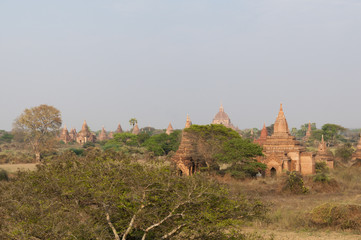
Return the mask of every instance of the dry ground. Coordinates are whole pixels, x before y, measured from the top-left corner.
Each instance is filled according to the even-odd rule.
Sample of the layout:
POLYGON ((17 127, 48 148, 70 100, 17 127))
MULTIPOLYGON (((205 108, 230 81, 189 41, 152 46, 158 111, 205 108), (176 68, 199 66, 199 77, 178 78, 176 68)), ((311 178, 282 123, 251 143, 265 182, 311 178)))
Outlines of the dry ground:
POLYGON ((0 164, 0 169, 3 169, 9 173, 14 173, 18 171, 19 170, 24 171, 28 170, 32 171, 36 169, 36 164, 32 163, 28 163, 24 164, 0 164))
POLYGON ((309 219, 310 213, 314 208, 326 203, 349 204, 361 205, 361 169, 342 169, 331 172, 331 177, 336 180, 338 186, 321 188, 313 186, 314 183, 311 177, 304 179, 306 187, 310 187, 310 192, 307 194, 296 195, 282 192, 282 188, 286 177, 241 181, 224 178, 220 180, 231 186, 231 192, 257 198, 269 205, 270 209, 268 219, 264 221, 255 222, 250 226, 245 228, 246 232, 252 232, 256 231, 261 234, 266 236, 272 234, 274 235, 275 239, 330 239, 361 239, 360 231, 354 231, 335 229, 328 227, 323 228, 317 227, 310 223, 309 219))
POLYGON ((276 240, 361 240, 361 236, 359 235, 346 232, 342 232, 324 231, 311 232, 307 231, 299 231, 297 232, 281 230, 261 229, 257 229, 249 227, 247 228, 242 228, 243 232, 247 233, 251 233, 256 232, 261 235, 267 237, 274 236, 272 237, 276 240))

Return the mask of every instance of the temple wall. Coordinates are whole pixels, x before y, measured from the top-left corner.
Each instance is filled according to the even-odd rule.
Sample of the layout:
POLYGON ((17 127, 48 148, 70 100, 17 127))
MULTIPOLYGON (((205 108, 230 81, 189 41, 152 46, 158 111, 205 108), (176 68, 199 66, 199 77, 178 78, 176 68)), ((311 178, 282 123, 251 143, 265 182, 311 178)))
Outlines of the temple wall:
POLYGON ((290 158, 292 163, 293 163, 293 167, 289 170, 294 171, 300 171, 300 153, 298 152, 290 152, 286 155, 290 158))
POLYGON ((334 161, 326 161, 327 165, 329 169, 333 169, 334 167, 334 161))
POLYGON ((302 175, 310 175, 315 174, 315 161, 312 153, 303 153, 300 158, 300 171, 302 175))

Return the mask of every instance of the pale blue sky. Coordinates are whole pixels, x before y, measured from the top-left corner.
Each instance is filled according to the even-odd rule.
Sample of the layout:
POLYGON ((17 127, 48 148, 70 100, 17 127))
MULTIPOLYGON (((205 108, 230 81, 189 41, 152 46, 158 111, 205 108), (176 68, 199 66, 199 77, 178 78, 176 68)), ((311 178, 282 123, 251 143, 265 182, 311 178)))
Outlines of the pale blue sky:
POLYGON ((175 128, 183 128, 188 112, 194 124, 209 124, 222 102, 233 123, 240 128, 262 127, 263 123, 272 124, 277 116, 280 101, 284 104, 285 113, 290 127, 297 127, 309 121, 316 122, 319 127, 328 122, 335 123, 351 128, 361 128, 361 112, 359 102, 361 98, 361 0, 184 0, 180 1, 168 0, 63 0, 59 1, 43 0, 0 0, 0 81, 1 85, 0 106, 0 129, 11 129, 13 120, 26 108, 45 103, 60 109, 66 126, 80 128, 84 118, 94 131, 104 125, 107 130, 115 130, 119 122, 125 130, 129 128, 128 120, 132 117, 138 118, 140 127, 149 126, 165 129, 170 121, 175 128))

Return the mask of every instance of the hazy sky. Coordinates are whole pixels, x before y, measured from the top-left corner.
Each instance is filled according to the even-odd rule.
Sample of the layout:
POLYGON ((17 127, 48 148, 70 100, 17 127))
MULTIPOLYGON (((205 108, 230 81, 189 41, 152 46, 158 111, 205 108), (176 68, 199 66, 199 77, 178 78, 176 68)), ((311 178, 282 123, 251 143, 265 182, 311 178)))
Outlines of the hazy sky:
POLYGON ((351 128, 361 128, 361 0, 141 0, 63 0, 59 1, 43 0, 0 0, 0 129, 11 130, 13 120, 25 109, 42 104, 53 105, 62 112, 63 122, 69 127, 80 128, 85 118, 92 130, 100 129, 103 124, 107 130, 115 130, 119 122, 125 130, 129 128, 128 120, 132 117, 137 118, 140 127, 151 126, 165 129, 170 121, 175 128, 183 128, 187 112, 195 124, 209 124, 217 112, 221 101, 234 124, 240 128, 262 127, 264 121, 268 125, 275 121, 281 101, 290 127, 297 127, 309 121, 316 122, 318 127, 327 122, 336 123, 351 128))

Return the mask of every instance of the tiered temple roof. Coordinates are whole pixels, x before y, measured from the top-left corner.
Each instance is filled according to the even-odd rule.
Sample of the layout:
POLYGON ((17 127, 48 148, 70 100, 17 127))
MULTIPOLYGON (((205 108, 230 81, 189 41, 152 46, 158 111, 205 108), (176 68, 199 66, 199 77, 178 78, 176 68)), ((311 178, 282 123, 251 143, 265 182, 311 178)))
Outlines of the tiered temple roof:
POLYGON ((67 129, 66 125, 64 125, 64 127, 62 131, 60 136, 60 140, 61 140, 65 143, 67 143, 71 141, 71 138, 67 129))
POLYGON ((189 128, 192 124, 192 123, 188 114, 187 113, 187 118, 185 128, 189 128))
POLYGON ((111 132, 109 132, 108 137, 109 139, 113 139, 114 138, 114 134, 111 130, 111 132))
POLYGON ((283 171, 298 171, 304 174, 313 174, 315 170, 313 155, 314 154, 305 152, 306 149, 292 136, 290 134, 287 121, 284 114, 282 104, 281 104, 279 112, 274 125, 274 132, 272 136, 268 136, 266 140, 263 144, 263 150, 264 156, 261 161, 265 163, 268 167, 266 174, 279 174, 283 171))
POLYGON ((116 133, 123 133, 123 131, 120 124, 118 124, 118 126, 115 132, 116 133))
POLYGON ((291 151, 301 151, 306 150, 301 146, 300 142, 296 141, 295 137, 291 136, 289 130, 287 121, 284 114, 282 104, 281 104, 278 116, 277 117, 274 126, 274 132, 272 136, 268 137, 266 141, 264 142, 263 147, 264 149, 267 154, 274 153, 283 153, 291 151))
POLYGON ((72 141, 76 141, 77 136, 77 132, 75 128, 72 128, 70 131, 69 135, 71 140, 72 141))
POLYGON ((261 131, 260 138, 253 141, 256 143, 257 143, 262 146, 267 139, 268 134, 267 129, 265 124, 264 123, 263 128, 261 131))
POLYGON ((334 168, 333 167, 334 159, 333 155, 328 149, 324 140, 324 136, 322 134, 322 138, 320 144, 319 142, 318 150, 315 156, 315 161, 318 162, 325 162, 330 169, 334 168))
POLYGON ((169 123, 168 128, 166 130, 166 134, 169 135, 172 133, 173 133, 173 128, 171 124, 172 123, 169 123))
POLYGON ((311 121, 310 123, 309 121, 308 128, 308 129, 304 138, 305 142, 306 141, 311 137, 312 133, 311 121))
POLYGON ((104 126, 103 126, 101 131, 98 137, 99 142, 100 141, 104 141, 108 139, 107 133, 106 132, 104 126))
POLYGON ((94 142, 96 141, 96 137, 95 134, 91 133, 87 124, 85 120, 84 122, 81 130, 77 135, 77 142, 81 144, 83 144, 89 142, 94 142))

